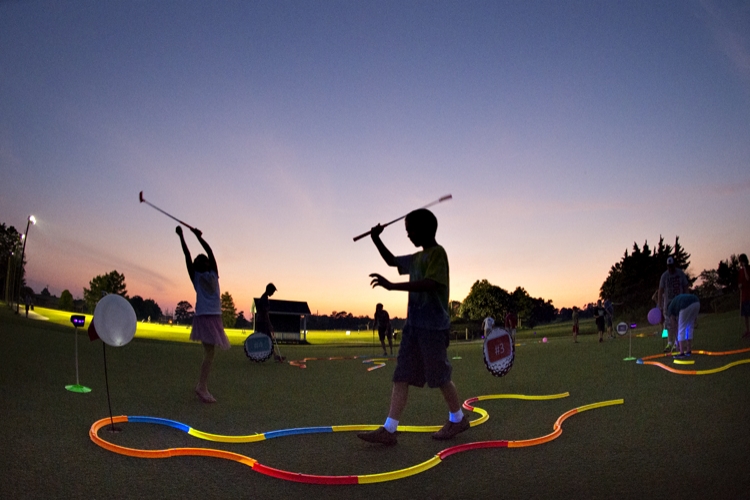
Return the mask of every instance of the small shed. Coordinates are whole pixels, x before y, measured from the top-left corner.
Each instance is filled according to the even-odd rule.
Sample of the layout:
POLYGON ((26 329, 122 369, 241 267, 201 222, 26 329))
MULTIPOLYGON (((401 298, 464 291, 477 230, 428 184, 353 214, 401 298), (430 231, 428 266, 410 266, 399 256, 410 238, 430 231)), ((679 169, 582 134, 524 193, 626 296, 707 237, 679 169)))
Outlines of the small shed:
MULTIPOLYGON (((306 335, 307 331, 306 320, 311 313, 307 302, 269 299, 269 317, 275 331, 276 340, 279 342, 285 341, 290 342, 306 342, 306 335)), ((254 298, 252 307, 253 319, 253 331, 255 331, 255 319, 257 311, 256 303, 261 299, 254 298)))

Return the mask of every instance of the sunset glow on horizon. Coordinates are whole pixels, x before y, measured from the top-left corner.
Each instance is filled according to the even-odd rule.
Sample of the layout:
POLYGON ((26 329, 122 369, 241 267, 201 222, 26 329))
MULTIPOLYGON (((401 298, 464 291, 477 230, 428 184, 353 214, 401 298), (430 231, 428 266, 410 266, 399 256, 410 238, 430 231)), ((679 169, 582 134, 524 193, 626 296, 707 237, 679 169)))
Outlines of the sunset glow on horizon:
MULTIPOLYGON (((484 279, 511 292, 519 286, 561 308, 594 302, 611 266, 636 244, 679 241, 690 255, 693 277, 732 255, 750 251, 750 65, 750 11, 740 3, 701 1, 651 3, 525 2, 204 2, 58 2, 46 1, 0 3, 0 222, 24 232, 29 214, 37 217, 26 242, 27 282, 37 294, 46 286, 57 297, 66 288, 78 299, 94 276, 116 270, 125 275, 128 294, 154 299, 163 310, 173 310, 178 301, 196 302, 172 220, 136 198, 141 190, 148 201, 201 230, 217 257, 221 288, 247 316, 269 281, 279 288, 274 298, 307 301, 314 314, 343 311, 371 317, 378 301, 394 316, 406 315, 406 294, 370 288, 369 274, 377 271, 393 281, 407 280, 385 265, 369 237, 353 243, 352 237, 450 193, 454 199, 431 207, 439 221, 437 241, 445 247, 450 261, 451 300, 464 300, 473 282, 484 279)), ((395 255, 415 252, 400 221, 385 229, 382 239, 395 255)), ((188 230, 184 236, 194 256, 202 249, 188 230)))

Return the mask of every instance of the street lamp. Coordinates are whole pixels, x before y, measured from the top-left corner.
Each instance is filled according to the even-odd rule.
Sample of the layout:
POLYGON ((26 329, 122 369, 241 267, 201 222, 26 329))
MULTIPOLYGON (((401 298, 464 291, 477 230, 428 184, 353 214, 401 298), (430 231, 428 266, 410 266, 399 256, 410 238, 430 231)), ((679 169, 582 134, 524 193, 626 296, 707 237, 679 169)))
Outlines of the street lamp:
POLYGON ((23 243, 22 250, 19 267, 21 272, 19 272, 18 278, 17 293, 16 314, 19 314, 20 296, 21 284, 23 280, 23 264, 24 260, 25 248, 28 236, 29 228, 32 223, 35 225, 36 223, 36 219, 32 214, 28 217, 26 230, 24 235, 22 235, 23 243))

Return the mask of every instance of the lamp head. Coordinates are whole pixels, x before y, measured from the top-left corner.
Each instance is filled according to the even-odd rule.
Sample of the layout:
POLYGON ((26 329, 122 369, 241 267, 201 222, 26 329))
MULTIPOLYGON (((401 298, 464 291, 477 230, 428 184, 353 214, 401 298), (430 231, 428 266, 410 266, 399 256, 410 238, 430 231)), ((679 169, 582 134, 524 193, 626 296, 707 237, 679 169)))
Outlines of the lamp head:
POLYGON ((31 223, 35 225, 36 224, 36 220, 35 216, 31 215, 30 215, 28 219, 31 223))

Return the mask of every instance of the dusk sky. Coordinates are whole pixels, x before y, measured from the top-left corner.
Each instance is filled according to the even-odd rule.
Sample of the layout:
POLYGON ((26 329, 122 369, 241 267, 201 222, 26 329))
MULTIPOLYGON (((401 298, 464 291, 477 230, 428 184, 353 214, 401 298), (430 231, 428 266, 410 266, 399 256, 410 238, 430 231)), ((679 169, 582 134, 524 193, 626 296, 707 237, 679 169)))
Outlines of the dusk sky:
MULTIPOLYGON (((353 243, 352 238, 379 222, 386 222, 450 193, 454 199, 432 208, 439 221, 437 239, 449 254, 452 300, 463 300, 476 280, 485 279, 510 291, 519 286, 561 308, 595 301, 610 268, 634 242, 656 244, 661 234, 672 245, 676 235, 692 257, 689 270, 694 276, 734 254, 750 251, 750 4, 746 1, 289 1, 109 1, 0 1, 0 222, 24 231, 30 213, 38 219, 27 241, 27 282, 37 293, 46 285, 55 296, 67 288, 78 299, 93 276, 115 270, 125 275, 128 293, 156 300, 163 310, 172 310, 180 299, 196 303, 172 220, 137 200, 141 190, 148 201, 202 230, 218 261, 221 290, 232 294, 238 309, 249 315, 252 301, 271 280, 279 290, 274 298, 307 301, 313 312, 371 315, 379 301, 396 317, 406 314, 406 294, 369 288, 369 272, 404 280, 384 264, 369 238, 353 243)), ((396 255, 415 252, 401 222, 384 230, 383 241, 396 255)), ((189 232, 186 239, 194 255, 201 247, 189 232)))

